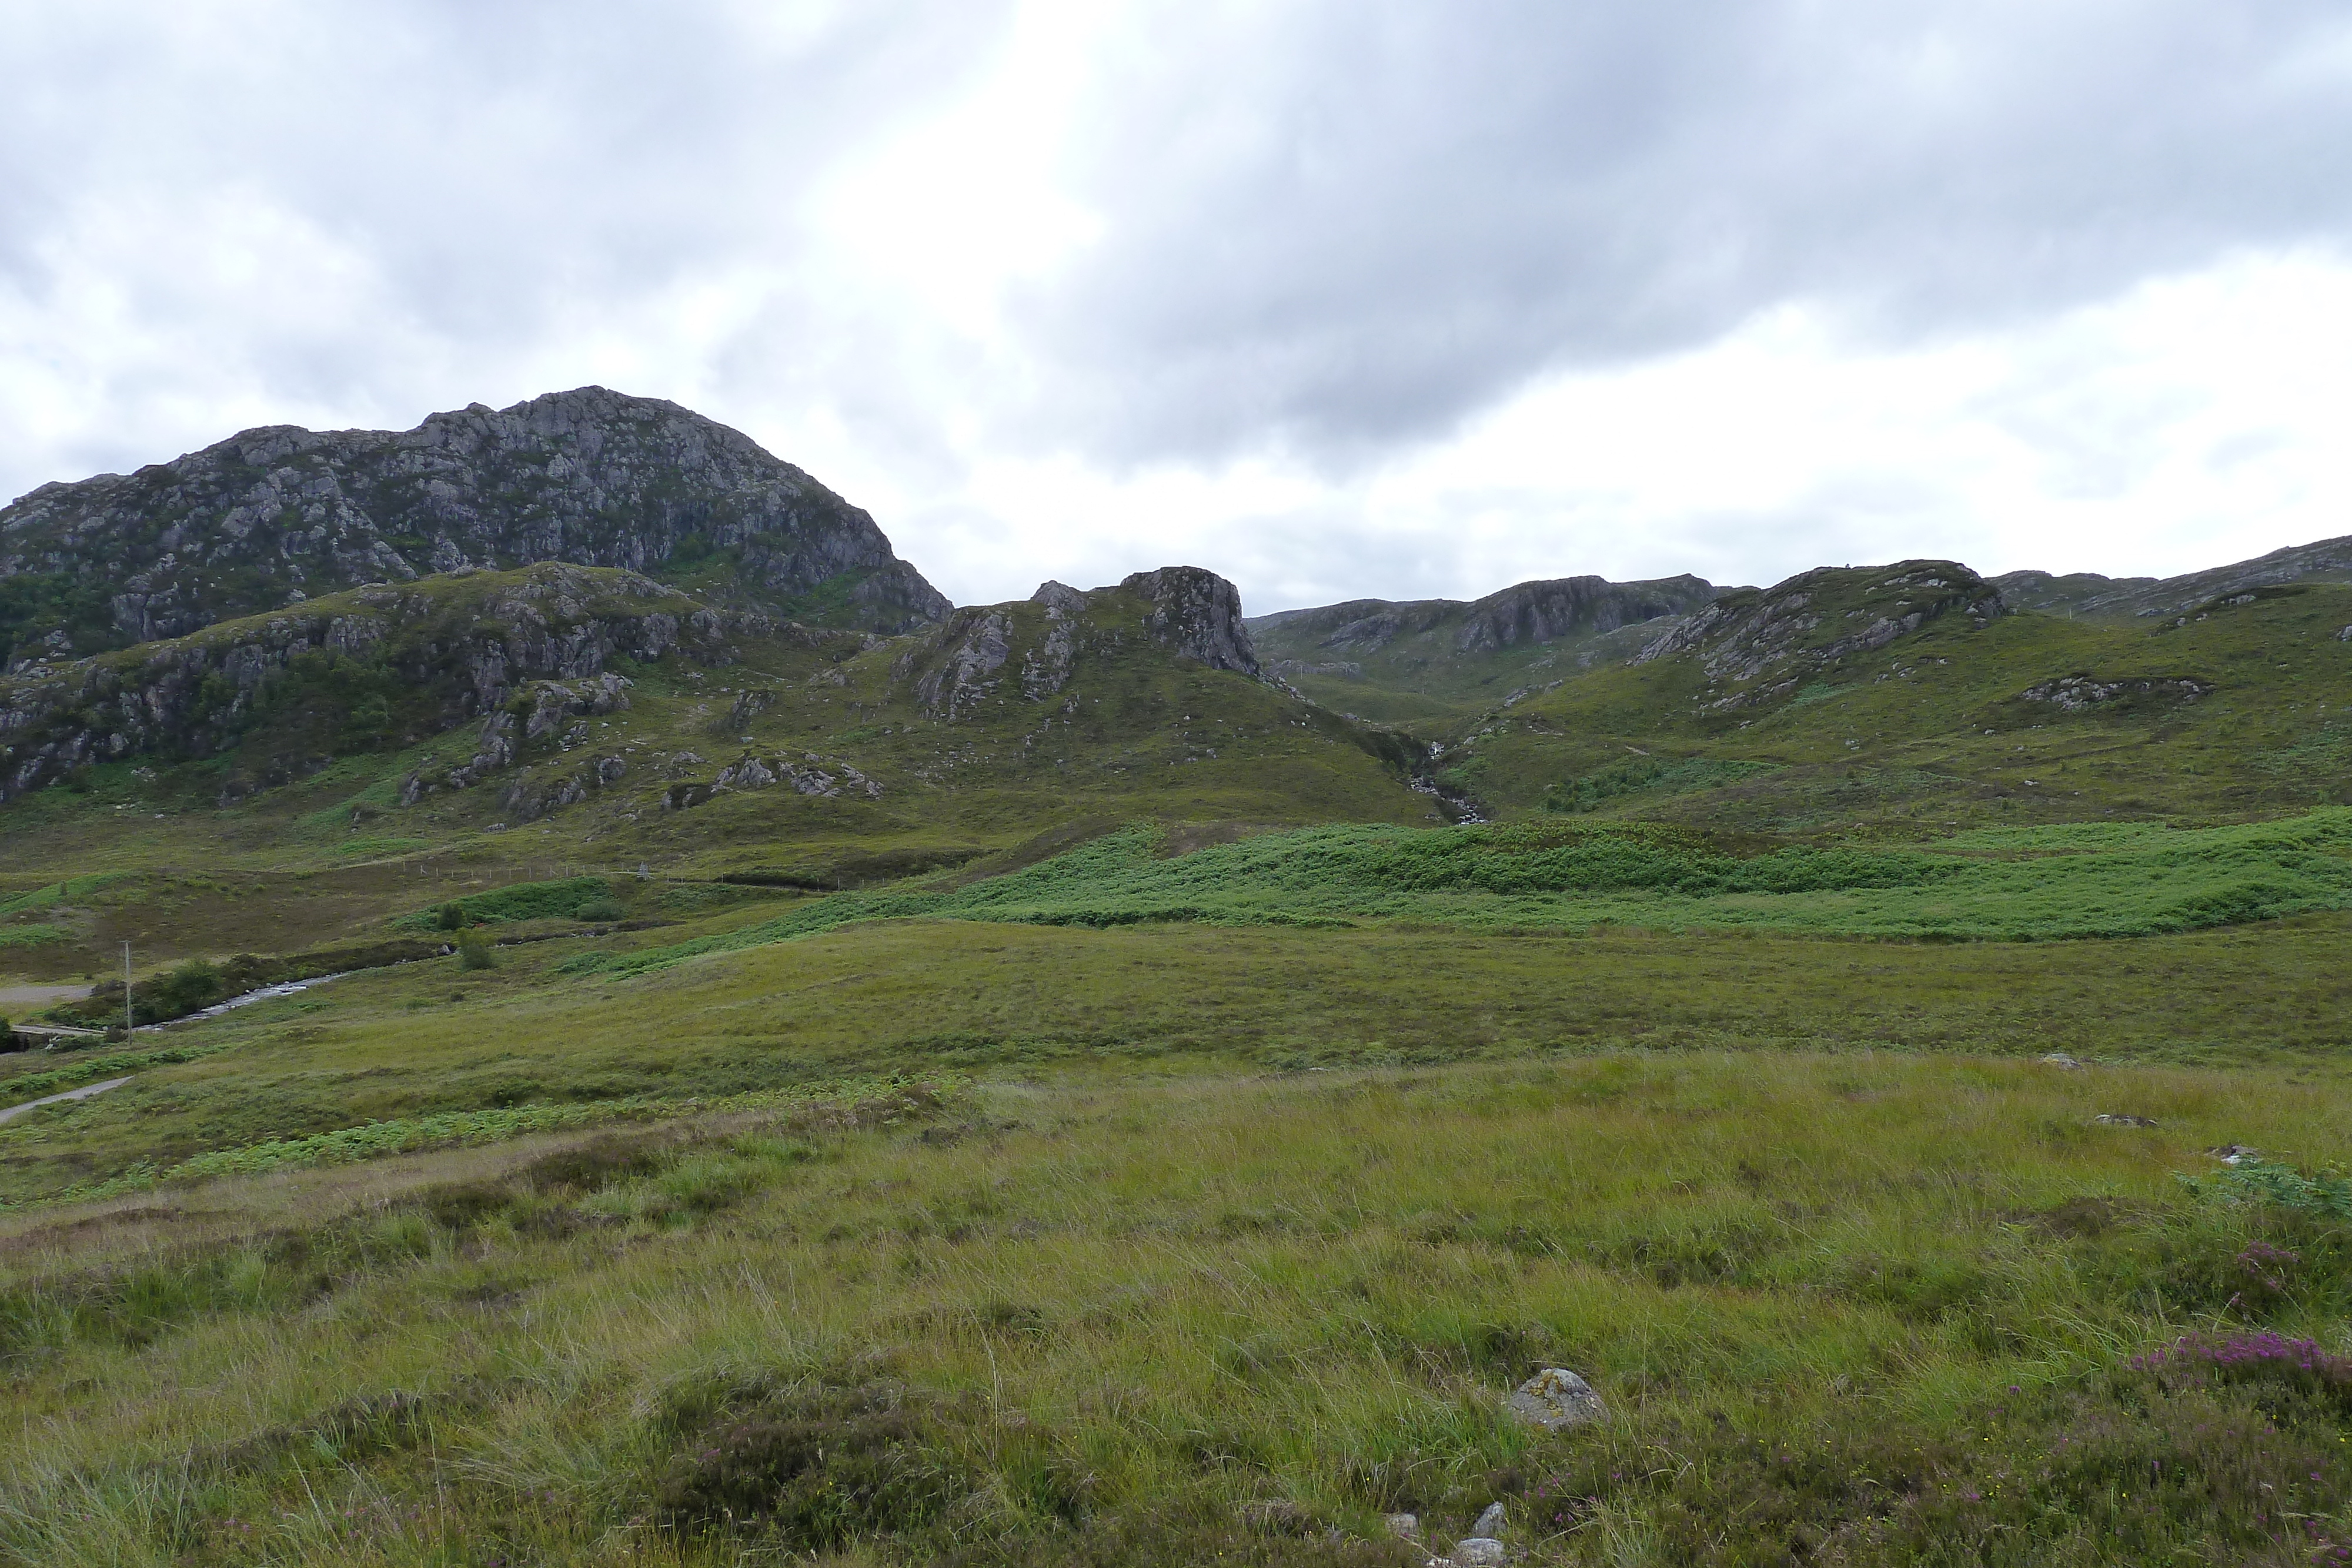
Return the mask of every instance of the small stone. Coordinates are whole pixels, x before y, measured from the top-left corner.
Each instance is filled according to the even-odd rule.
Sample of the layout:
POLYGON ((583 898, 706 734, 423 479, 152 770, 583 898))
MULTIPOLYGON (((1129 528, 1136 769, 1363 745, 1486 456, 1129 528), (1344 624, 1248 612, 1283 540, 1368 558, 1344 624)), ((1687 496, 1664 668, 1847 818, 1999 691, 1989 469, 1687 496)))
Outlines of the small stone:
POLYGON ((1545 1368, 1518 1387, 1509 1397, 1507 1407, 1516 1416, 1549 1432, 1605 1417, 1605 1409, 1599 1396, 1580 1375, 1566 1368, 1545 1368))
POLYGON ((2122 1113, 2102 1113, 2091 1118, 2094 1125, 2137 1127, 2153 1127, 2158 1124, 2155 1118, 2122 1113))
MULTIPOLYGON (((1387 1515, 1383 1522, 1392 1537, 1410 1542, 1419 1542, 1422 1538, 1422 1530, 1417 1515, 1408 1512, 1387 1515)), ((1049 583, 1047 587, 1059 586, 1049 583)))
POLYGON ((2064 1052, 2054 1052, 2040 1057, 2040 1062, 2065 1071, 2081 1071, 2084 1064, 2064 1052))
POLYGON ((1472 1538, 1500 1538, 1507 1525, 1506 1505, 1498 1500, 1487 1507, 1478 1517, 1470 1532, 1472 1538))
POLYGON ((2235 1166, 2260 1160, 2259 1151, 2250 1146, 2231 1143, 2204 1151, 2210 1156, 2228 1166, 2235 1166))
POLYGON ((1490 1538, 1474 1536, 1457 1542, 1448 1560, 1458 1568, 1499 1568, 1509 1562, 1509 1550, 1502 1542, 1490 1538))

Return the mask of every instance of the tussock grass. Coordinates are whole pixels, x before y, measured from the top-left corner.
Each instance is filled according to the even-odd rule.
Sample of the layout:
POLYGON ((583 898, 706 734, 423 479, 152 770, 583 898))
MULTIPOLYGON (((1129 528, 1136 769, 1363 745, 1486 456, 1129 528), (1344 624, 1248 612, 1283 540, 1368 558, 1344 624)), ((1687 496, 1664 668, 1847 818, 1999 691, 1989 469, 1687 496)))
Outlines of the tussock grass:
POLYGON ((1381 1511, 1412 1507, 1443 1537, 1501 1497, 1537 1562, 1764 1562, 1802 1539, 1869 1563, 1975 1541, 1982 1561, 2142 1562, 2169 1552, 2264 1561, 2279 1522, 2224 1502, 2290 1462, 2322 1469, 2294 1506, 2324 1516, 2352 1471, 2318 1444, 2331 1411, 2286 1387, 2158 1385, 2128 1361, 2184 1333, 2274 1331, 2343 1351, 2352 1255, 2335 1222, 2274 1206, 2215 1202, 2173 1179, 2231 1140, 2308 1164, 2343 1157, 2344 1083, 2273 1071, 2101 1070, 1966 1061, 1629 1055, 1563 1063, 1120 1085, 982 1084, 945 1098, 712 1119, 515 1156, 461 1150, 446 1180, 422 1158, 359 1205, 345 1172, 271 1177, 267 1218, 236 1231, 241 1186, 200 1189, 214 1229, 193 1249, 135 1227, 59 1231, 69 1212, 0 1225, 12 1420, 42 1437, 0 1459, 0 1549, 42 1563, 481 1561, 736 1561, 752 1548, 839 1548, 847 1562, 1298 1561, 1325 1529, 1370 1543, 1381 1511), (1542 1439, 1499 1416, 1499 1395, 1549 1363, 1591 1375, 1615 1413, 1606 1427, 1542 1439), (2114 1458, 2032 1482, 2031 1511, 1985 1490, 2069 1433, 2114 1458), (2155 1429, 2183 1479, 2136 1512, 2131 1466, 2155 1429), (2256 1240, 2296 1260, 2269 1290, 2241 1261, 2256 1240), (2155 1129, 2092 1127, 2103 1109, 2156 1116, 2155 1129), (1910 1510, 1881 1508, 1855 1478, 1880 1478, 1910 1510), (727 1501, 780 1499, 754 1525, 727 1501))

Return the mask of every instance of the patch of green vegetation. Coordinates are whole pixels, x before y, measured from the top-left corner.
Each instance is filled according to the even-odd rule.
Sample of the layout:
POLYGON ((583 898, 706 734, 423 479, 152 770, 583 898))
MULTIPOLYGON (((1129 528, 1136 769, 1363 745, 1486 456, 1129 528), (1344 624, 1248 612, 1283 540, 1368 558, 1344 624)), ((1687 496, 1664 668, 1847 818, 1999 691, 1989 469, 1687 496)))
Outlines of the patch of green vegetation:
POLYGON ((0 948, 26 947, 67 942, 72 939, 74 934, 64 927, 49 924, 36 923, 25 925, 0 926, 0 948))
POLYGON ((1645 794, 1667 794, 1709 789, 1773 770, 1771 764, 1696 758, 1652 758, 1621 762, 1548 787, 1541 803, 1546 811, 1566 813, 1590 813, 1613 799, 1645 794))
POLYGON ((100 576, 68 571, 50 573, 18 572, 0 578, 0 667, 30 653, 34 643, 60 630, 67 634, 74 657, 121 646, 123 640, 113 625, 110 585, 100 576))
POLYGON ((2352 906, 2352 810, 2328 809, 2287 822, 2171 832, 2060 857, 1995 862, 1911 852, 1781 848, 1764 853, 1729 853, 1701 835, 1664 829, 1469 828, 1437 830, 1339 827, 1272 833, 1164 859, 1156 831, 1139 828, 1107 837, 1028 869, 960 887, 927 886, 816 900, 760 925, 615 959, 617 968, 654 968, 700 954, 800 936, 854 921, 914 916, 1101 926, 1170 920, 1273 925, 1309 919, 1424 920, 1470 928, 1582 928, 1603 924, 1883 936, 2021 939, 2145 936, 2352 906))
POLYGON ((0 898, 0 918, 17 915, 76 902, 121 880, 122 873, 100 873, 72 878, 0 898))
POLYGON ((391 922, 398 929, 419 932, 451 928, 443 912, 454 905, 462 917, 459 925, 510 923, 538 919, 608 918, 604 916, 580 916, 581 907, 614 900, 614 885, 602 876, 581 876, 551 881, 518 883, 447 901, 432 908, 403 915, 391 922))
POLYGON ((335 847, 335 852, 339 857, 348 859, 371 859, 403 855, 431 848, 432 841, 419 838, 378 837, 347 840, 335 847))

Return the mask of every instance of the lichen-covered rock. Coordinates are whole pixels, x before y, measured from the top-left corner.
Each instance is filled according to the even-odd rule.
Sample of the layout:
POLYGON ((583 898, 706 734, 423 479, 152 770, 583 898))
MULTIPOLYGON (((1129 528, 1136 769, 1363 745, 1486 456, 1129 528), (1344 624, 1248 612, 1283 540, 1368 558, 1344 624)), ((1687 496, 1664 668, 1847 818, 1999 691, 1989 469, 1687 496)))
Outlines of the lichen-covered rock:
POLYGON ((0 574, 112 584, 105 627, 18 626, 12 662, 66 658, 166 638, 370 583, 403 583, 427 574, 553 561, 646 571, 712 561, 740 597, 795 617, 897 633, 938 622, 948 601, 895 553, 871 517, 737 432, 664 400, 635 398, 593 386, 542 396, 499 412, 481 405, 430 416, 408 432, 315 432, 289 426, 256 428, 165 464, 38 488, 0 510, 0 574))
POLYGON ((1550 1367, 1538 1373, 1517 1387, 1507 1401, 1508 1410, 1517 1417, 1550 1432, 1603 1418, 1606 1411, 1599 1396, 1580 1375, 1565 1368, 1550 1367))

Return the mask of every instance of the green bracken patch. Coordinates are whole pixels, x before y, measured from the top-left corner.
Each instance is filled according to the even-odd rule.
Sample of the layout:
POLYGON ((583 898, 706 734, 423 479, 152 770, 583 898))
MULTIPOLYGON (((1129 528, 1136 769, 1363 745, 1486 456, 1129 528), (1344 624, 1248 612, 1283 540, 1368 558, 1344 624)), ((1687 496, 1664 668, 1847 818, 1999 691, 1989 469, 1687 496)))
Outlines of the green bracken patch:
POLYGON ((1112 835, 1028 869, 968 886, 835 895, 725 936, 620 957, 612 967, 641 970, 695 955, 806 935, 853 921, 915 915, 1101 927, 1160 920, 1253 925, 1360 919, 1433 921, 1468 928, 1581 928, 1608 924, 1873 936, 2023 939, 2147 936, 2352 906, 2352 811, 2330 808, 2288 821, 2202 830, 2056 830, 2078 853, 2027 860, 1991 860, 1913 850, 1783 848, 1744 854, 1691 830, 1530 826, 1430 830, 1336 826, 1268 834, 1163 859, 1149 828, 1112 835))

